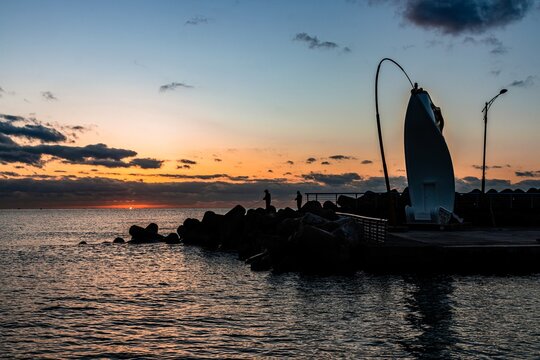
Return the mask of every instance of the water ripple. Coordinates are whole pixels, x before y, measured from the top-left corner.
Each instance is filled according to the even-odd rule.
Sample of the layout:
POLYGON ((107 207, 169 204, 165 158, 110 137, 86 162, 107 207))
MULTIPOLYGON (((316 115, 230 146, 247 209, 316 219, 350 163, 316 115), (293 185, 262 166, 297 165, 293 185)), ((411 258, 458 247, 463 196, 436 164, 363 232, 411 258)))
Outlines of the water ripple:
MULTIPOLYGON (((0 226, 9 237, 0 240, 0 358, 118 358, 158 359, 187 357, 192 358, 312 357, 317 358, 540 358, 540 275, 514 277, 445 276, 427 277, 403 276, 376 276, 360 273, 353 276, 318 277, 293 274, 277 275, 253 272, 232 254, 215 253, 191 247, 159 245, 150 246, 106 245, 101 243, 125 232, 129 223, 135 223, 130 212, 58 211, 50 214, 21 212, 11 216, 0 216, 0 226), (81 237, 94 242, 89 246, 76 246, 81 237), (94 229, 97 223, 104 231, 94 229), (28 227, 14 225, 28 223, 28 227)), ((180 210, 136 212, 138 223, 143 224, 151 219, 173 230, 186 214, 180 210)))

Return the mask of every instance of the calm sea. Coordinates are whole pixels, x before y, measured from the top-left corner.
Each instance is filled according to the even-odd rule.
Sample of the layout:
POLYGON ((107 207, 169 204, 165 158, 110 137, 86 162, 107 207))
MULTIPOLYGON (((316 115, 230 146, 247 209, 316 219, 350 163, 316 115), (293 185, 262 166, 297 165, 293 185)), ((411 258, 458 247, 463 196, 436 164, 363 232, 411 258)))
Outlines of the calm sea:
POLYGON ((295 274, 276 275, 268 272, 253 272, 232 254, 217 253, 180 245, 112 245, 108 243, 118 235, 126 238, 130 224, 158 223, 165 234, 174 230, 187 217, 202 217, 203 210, 174 209, 170 210, 0 210, 0 358, 168 358, 191 357, 212 358, 295 357, 336 358, 540 358, 540 275, 518 276, 446 276, 418 277, 410 275, 381 276, 359 273, 352 276, 318 277, 295 274), (89 246, 76 246, 82 240, 88 241, 89 246))

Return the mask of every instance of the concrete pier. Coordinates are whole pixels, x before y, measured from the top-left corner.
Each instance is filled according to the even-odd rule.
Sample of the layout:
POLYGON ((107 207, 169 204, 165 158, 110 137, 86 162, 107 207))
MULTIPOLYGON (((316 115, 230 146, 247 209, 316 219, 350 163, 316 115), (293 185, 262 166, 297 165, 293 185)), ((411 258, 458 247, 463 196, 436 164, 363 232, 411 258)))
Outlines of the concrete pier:
POLYGON ((540 272, 540 227, 536 228, 472 228, 464 230, 439 231, 435 230, 412 230, 404 232, 388 232, 385 242, 369 244, 362 258, 363 268, 368 271, 379 272, 448 272, 471 273, 515 273, 540 272))

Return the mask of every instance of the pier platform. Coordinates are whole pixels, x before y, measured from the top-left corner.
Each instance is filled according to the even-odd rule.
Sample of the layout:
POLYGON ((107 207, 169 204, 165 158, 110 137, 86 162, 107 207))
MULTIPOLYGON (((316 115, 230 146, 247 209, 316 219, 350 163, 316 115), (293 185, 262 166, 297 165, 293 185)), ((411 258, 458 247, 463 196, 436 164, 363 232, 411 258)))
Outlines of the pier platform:
POLYGON ((470 228, 446 231, 430 230, 411 230, 403 232, 388 232, 385 241, 373 243, 366 248, 362 258, 363 268, 368 271, 379 272, 448 272, 471 273, 521 273, 540 272, 540 227, 535 228, 470 228))

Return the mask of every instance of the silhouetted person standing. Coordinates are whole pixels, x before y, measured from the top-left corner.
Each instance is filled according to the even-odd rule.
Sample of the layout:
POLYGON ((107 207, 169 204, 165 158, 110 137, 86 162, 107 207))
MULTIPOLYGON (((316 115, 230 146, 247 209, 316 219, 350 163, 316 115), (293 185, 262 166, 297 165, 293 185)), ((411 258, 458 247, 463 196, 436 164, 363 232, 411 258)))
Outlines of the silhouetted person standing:
POLYGON ((264 189, 265 195, 263 199, 265 202, 266 206, 266 210, 269 210, 271 205, 271 195, 267 189, 265 191, 264 189))
POLYGON ((299 211, 300 210, 302 205, 302 196, 300 192, 301 191, 297 191, 297 195, 295 199, 297 203, 297 207, 299 211))

